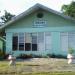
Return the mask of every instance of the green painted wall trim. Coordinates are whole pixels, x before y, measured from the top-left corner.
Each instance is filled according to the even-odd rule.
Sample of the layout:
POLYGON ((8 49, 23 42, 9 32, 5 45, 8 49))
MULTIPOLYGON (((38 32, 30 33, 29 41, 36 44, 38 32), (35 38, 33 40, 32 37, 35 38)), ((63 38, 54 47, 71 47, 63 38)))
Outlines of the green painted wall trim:
POLYGON ((18 32, 44 32, 48 31, 53 32, 65 32, 69 31, 67 32, 74 31, 75 31, 75 26, 72 26, 68 27, 52 27, 40 28, 23 28, 11 29, 6 29, 6 33, 9 32, 13 32, 11 33, 18 32))

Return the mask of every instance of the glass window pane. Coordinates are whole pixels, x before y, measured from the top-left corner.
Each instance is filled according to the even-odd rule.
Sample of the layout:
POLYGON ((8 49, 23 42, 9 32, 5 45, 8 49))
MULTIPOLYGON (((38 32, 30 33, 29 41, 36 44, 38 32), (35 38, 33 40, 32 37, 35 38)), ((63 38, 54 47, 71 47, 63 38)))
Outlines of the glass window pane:
POLYGON ((24 50, 24 33, 19 33, 19 50, 24 50))
POLYGON ((24 43, 19 43, 19 50, 24 50, 24 43))
POLYGON ((75 49, 75 32, 71 32, 68 34, 69 42, 69 47, 75 49))
POLYGON ((44 39, 44 34, 45 33, 41 32, 39 33, 38 34, 38 50, 45 50, 44 39))
POLYGON ((61 32, 61 50, 66 51, 68 50, 68 33, 63 32, 62 34, 61 32))
POLYGON ((51 50, 51 36, 50 32, 46 32, 45 35, 45 49, 47 50, 51 50))
POLYGON ((25 51, 30 51, 31 49, 31 43, 25 43, 25 51))
POLYGON ((24 33, 19 33, 19 43, 24 43, 24 33))
POLYGON ((37 33, 32 33, 32 49, 33 51, 37 51, 37 33))
POLYGON ((32 33, 32 42, 33 44, 37 44, 37 33, 32 33))
POLYGON ((30 51, 31 50, 31 46, 32 40, 31 33, 25 33, 25 49, 26 51, 30 51))
POLYGON ((19 34, 15 33, 13 35, 13 41, 12 39, 13 48, 12 46, 13 50, 13 51, 18 50, 18 35, 19 34))
POLYGON ((44 34, 45 33, 41 32, 39 33, 38 34, 38 43, 43 43, 44 41, 44 34))
POLYGON ((31 33, 25 33, 25 43, 31 43, 32 41, 31 33))

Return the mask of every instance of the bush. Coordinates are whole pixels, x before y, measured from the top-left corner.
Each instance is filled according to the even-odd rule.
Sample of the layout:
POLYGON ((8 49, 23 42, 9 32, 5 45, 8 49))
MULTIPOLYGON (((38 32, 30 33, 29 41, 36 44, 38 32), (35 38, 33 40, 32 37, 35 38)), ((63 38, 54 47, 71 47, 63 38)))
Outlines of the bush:
POLYGON ((43 56, 42 55, 30 54, 21 54, 16 58, 21 59, 33 58, 43 58, 43 56))
POLYGON ((74 49, 73 48, 69 48, 68 53, 73 54, 74 53, 74 49))
POLYGON ((46 56, 39 54, 41 55, 31 54, 21 54, 16 58, 20 59, 24 59, 33 58, 50 58, 48 57, 53 58, 66 58, 66 56, 58 54, 59 55, 54 54, 50 54, 44 55, 46 56))
POLYGON ((32 54, 32 57, 35 58, 42 58, 44 56, 40 55, 32 54))
POLYGON ((51 58, 55 58, 57 56, 54 54, 47 54, 47 56, 51 58))
POLYGON ((19 59, 23 59, 32 58, 32 55, 30 54, 20 54, 17 58, 19 59))
POLYGON ((58 54, 59 55, 53 54, 47 54, 48 57, 53 58, 66 58, 66 56, 58 54))

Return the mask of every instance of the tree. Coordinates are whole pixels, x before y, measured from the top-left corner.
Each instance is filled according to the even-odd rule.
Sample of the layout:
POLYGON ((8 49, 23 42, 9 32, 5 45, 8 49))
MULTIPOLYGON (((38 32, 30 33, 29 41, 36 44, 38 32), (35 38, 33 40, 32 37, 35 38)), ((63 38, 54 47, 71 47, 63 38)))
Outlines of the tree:
POLYGON ((5 14, 2 16, 1 17, 1 21, 2 19, 3 23, 5 23, 11 20, 13 16, 14 17, 16 15, 13 15, 5 10, 5 14))
POLYGON ((67 5, 63 5, 61 9, 61 10, 64 14, 72 17, 75 18, 75 1, 72 1, 71 3, 67 5))

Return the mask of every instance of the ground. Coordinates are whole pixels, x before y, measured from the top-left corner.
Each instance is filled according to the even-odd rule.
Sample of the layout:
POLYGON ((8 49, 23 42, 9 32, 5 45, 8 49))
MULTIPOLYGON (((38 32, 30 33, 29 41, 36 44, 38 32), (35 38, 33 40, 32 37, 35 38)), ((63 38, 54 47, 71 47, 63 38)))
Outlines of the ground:
POLYGON ((6 74, 9 75, 15 75, 13 74, 18 75, 70 75, 68 74, 73 75, 75 74, 74 70, 75 72, 75 64, 69 64, 71 65, 67 64, 67 59, 63 59, 49 58, 33 58, 31 59, 21 60, 17 60, 16 65, 17 66, 10 66, 8 65, 9 61, 0 61, 0 74, 3 75, 1 74, 6 75, 6 74))

